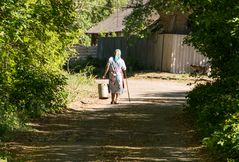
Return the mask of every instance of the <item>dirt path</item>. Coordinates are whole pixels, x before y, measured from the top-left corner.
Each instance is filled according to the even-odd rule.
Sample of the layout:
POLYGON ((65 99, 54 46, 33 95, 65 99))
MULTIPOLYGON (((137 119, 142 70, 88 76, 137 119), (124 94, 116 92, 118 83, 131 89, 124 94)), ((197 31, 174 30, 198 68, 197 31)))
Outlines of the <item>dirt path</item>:
POLYGON ((17 155, 10 161, 79 161, 83 162, 94 161, 98 162, 131 161, 138 162, 142 161, 147 162, 153 161, 182 162, 195 161, 202 162, 209 161, 202 152, 202 149, 196 138, 195 133, 188 121, 183 111, 183 105, 185 102, 185 93, 191 89, 185 82, 146 80, 129 80, 132 102, 127 102, 127 93, 124 94, 120 105, 110 105, 108 100, 100 101, 101 105, 94 104, 94 105, 80 107, 76 105, 68 111, 58 115, 54 115, 34 121, 31 125, 34 131, 19 134, 16 141, 8 143, 8 149, 13 151, 17 155))

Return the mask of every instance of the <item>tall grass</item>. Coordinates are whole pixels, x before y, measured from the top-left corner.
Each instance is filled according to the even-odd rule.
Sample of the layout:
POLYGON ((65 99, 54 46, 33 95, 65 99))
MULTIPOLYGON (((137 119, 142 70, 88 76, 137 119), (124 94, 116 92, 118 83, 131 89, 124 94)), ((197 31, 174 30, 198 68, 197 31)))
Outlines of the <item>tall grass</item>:
POLYGON ((68 80, 67 79, 66 91, 68 92, 67 103, 71 103, 72 102, 81 100, 85 98, 87 98, 96 97, 97 93, 97 86, 95 81, 95 77, 92 73, 93 69, 94 70, 92 66, 87 66, 87 67, 76 74, 67 74, 68 80))

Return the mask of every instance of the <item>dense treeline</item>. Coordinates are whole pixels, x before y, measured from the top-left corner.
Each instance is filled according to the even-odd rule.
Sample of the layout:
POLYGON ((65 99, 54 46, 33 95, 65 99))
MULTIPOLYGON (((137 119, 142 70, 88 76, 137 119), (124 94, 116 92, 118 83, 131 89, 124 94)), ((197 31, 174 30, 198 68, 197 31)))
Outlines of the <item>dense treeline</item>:
POLYGON ((198 129, 203 137, 205 137, 203 141, 211 151, 215 153, 220 158, 220 161, 239 161, 239 81, 239 24, 239 1, 235 0, 230 1, 224 0, 150 0, 147 5, 142 5, 141 1, 137 1, 133 14, 126 19, 126 27, 125 32, 129 35, 134 35, 142 37, 149 34, 147 27, 150 23, 147 18, 151 14, 154 12, 173 14, 176 12, 184 13, 188 18, 188 22, 189 26, 192 30, 187 38, 186 42, 197 48, 201 53, 209 58, 212 69, 212 76, 214 81, 205 85, 198 85, 193 91, 188 94, 188 105, 187 109, 194 118, 198 129), (133 20, 138 18, 140 21, 133 20))

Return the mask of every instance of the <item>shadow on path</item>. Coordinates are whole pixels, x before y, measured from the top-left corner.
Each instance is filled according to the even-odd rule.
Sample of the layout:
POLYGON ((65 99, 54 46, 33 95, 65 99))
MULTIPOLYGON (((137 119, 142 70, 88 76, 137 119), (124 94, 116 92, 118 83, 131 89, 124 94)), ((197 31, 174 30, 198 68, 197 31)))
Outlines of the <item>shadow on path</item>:
MULTIPOLYGON (((195 139, 195 134, 190 125, 185 119, 186 118, 183 111, 183 106, 185 93, 171 94, 174 92, 162 94, 143 94, 138 98, 132 98, 133 102, 116 105, 105 105, 105 108, 95 108, 95 111, 83 111, 68 110, 62 114, 52 115, 34 121, 29 124, 35 131, 23 132, 18 134, 17 139, 13 142, 8 143, 9 149, 16 153, 16 157, 9 161, 65 161, 80 161, 84 162, 91 161, 143 161, 147 162, 154 161, 182 162, 191 161, 206 161, 204 155, 200 154, 201 147, 195 139)), ((127 100, 125 97, 123 100, 127 100)))

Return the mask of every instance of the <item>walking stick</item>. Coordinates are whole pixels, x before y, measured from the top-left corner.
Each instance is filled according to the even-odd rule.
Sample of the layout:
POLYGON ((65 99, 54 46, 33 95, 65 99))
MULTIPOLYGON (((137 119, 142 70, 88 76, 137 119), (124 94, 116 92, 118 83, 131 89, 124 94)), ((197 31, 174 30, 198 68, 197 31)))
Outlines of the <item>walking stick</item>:
POLYGON ((127 89, 129 102, 131 101, 130 96, 130 94, 128 84, 126 70, 125 72, 125 76, 127 89))

